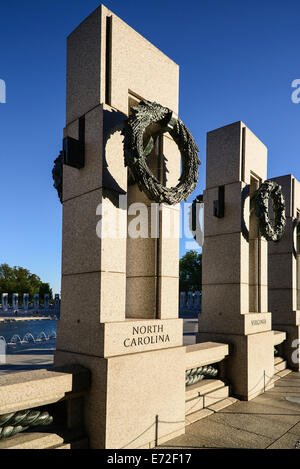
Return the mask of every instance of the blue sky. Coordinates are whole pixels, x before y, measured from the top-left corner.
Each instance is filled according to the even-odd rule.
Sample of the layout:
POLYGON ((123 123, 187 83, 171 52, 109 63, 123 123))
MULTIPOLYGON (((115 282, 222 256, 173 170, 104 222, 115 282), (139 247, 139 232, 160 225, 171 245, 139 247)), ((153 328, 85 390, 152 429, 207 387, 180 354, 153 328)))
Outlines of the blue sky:
MULTIPOLYGON (((177 0, 106 0, 105 5, 180 65, 180 117, 190 129, 200 149, 201 165, 199 175, 199 183, 195 195, 203 191, 205 180, 205 148, 206 132, 241 119, 269 148, 269 177, 292 173, 300 180, 299 146, 300 105, 291 102, 292 81, 300 77, 300 1, 256 0, 242 2, 234 0, 195 0, 184 2, 177 0)), ((0 7, 0 79, 5 80, 7 87, 7 104, 0 104, 1 206, 0 261, 28 268, 50 284, 55 291, 59 291, 61 254, 61 207, 55 191, 52 187, 51 169, 60 149, 65 118, 65 80, 66 36, 100 4, 95 0, 2 0, 0 7)), ((185 250, 182 242, 181 253, 185 250)))

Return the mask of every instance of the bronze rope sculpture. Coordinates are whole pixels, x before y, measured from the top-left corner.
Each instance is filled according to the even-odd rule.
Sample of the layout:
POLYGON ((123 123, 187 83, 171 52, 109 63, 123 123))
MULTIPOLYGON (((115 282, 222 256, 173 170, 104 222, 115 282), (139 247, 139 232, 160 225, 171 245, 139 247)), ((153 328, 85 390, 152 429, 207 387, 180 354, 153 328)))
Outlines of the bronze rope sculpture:
POLYGON ((51 417, 48 412, 36 409, 28 409, 25 410, 14 412, 0 416, 0 440, 11 437, 18 433, 22 432, 26 430, 30 427, 41 426, 46 426, 50 425, 53 421, 52 415, 51 417))
POLYGON ((201 366, 197 368, 187 370, 186 373, 186 386, 189 386, 195 384, 204 379, 212 378, 216 378, 218 374, 218 370, 215 366, 209 365, 210 366, 205 365, 207 366, 201 366))

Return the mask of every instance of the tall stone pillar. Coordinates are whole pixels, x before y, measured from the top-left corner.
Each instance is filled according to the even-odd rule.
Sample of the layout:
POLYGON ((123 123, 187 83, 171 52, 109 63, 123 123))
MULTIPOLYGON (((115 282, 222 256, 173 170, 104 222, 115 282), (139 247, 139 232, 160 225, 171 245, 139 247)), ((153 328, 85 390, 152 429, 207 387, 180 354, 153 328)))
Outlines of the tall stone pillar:
MULTIPOLYGON (((173 225, 177 227, 179 207, 162 206, 157 214, 159 238, 143 237, 127 237, 127 229, 138 213, 132 204, 143 203, 143 212, 150 218, 151 211, 157 209, 128 177, 128 171, 124 164, 123 137, 120 130, 132 107, 143 99, 155 101, 178 113, 179 70, 176 64, 106 8, 101 5, 68 37, 67 79, 67 121, 64 135, 76 139, 85 138, 85 166, 80 169, 63 165, 63 224, 61 318, 58 325, 55 365, 79 363, 92 371, 92 385, 85 409, 86 427, 92 448, 139 448, 161 440, 167 435, 175 435, 184 432, 185 352, 182 346, 182 320, 178 319, 178 281, 179 235, 168 237, 163 233, 173 216, 173 225)), ((155 173, 167 186, 177 184, 180 173, 180 156, 175 142, 165 135, 149 157, 149 164, 155 173)))
POLYGON ((13 293, 12 296, 12 308, 14 311, 18 311, 19 308, 18 303, 19 299, 18 301, 18 293, 13 293))
POLYGON ((256 218, 250 211, 249 198, 267 176, 267 149, 253 133, 240 121, 207 133, 206 189, 204 195, 204 215, 203 280, 202 312, 199 318, 199 332, 196 341, 201 342, 210 340, 226 342, 231 345, 230 355, 226 363, 226 376, 232 384, 234 394, 241 399, 248 400, 274 385, 272 378, 274 371, 273 336, 271 329, 271 315, 268 311, 267 286, 267 242, 259 234, 256 218), (241 228, 245 219, 245 230, 241 228))
POLYGON ((1 297, 2 305, 2 312, 7 312, 8 310, 8 295, 7 293, 3 293, 1 297))
POLYGON ((38 312, 39 308, 40 308, 39 301, 39 294, 34 294, 33 297, 33 306, 34 312, 38 312))
POLYGON ((286 205, 286 227, 285 232, 282 238, 278 243, 269 243, 269 309, 272 314, 272 322, 275 328, 286 332, 287 336, 286 341, 282 344, 284 357, 288 361, 288 367, 300 372, 299 355, 300 327, 300 239, 299 221, 300 217, 300 183, 294 176, 290 175, 273 178, 282 188, 283 193, 286 205))
POLYGON ((44 296, 44 309, 45 313, 49 308, 49 305, 50 297, 49 293, 45 293, 44 296))
POLYGON ((24 293, 23 296, 23 312, 28 311, 29 307, 29 295, 28 293, 24 293))

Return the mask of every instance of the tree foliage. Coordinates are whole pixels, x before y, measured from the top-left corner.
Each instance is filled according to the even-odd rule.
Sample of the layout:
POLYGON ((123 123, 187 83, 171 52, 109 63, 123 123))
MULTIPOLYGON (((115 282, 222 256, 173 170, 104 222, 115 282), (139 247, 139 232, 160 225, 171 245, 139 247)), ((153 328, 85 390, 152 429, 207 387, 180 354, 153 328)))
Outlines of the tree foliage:
POLYGON ((10 302, 13 293, 19 293, 19 300, 23 298, 23 293, 28 293, 31 302, 35 293, 40 294, 40 300, 43 300, 44 294, 48 292, 51 300, 53 296, 52 288, 51 290, 49 283, 42 282, 40 278, 35 274, 33 274, 28 270, 22 267, 14 266, 16 267, 11 267, 7 264, 0 264, 0 297, 2 293, 8 293, 10 302))
POLYGON ((180 259, 179 264, 179 277, 180 291, 202 291, 202 253, 196 252, 198 251, 190 250, 180 259))

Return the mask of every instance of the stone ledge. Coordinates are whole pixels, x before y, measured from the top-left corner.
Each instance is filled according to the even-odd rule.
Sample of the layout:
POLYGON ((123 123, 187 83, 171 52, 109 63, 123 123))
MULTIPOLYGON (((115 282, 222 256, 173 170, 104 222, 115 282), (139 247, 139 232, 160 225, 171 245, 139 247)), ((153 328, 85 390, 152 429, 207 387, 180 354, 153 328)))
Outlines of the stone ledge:
POLYGON ((203 380, 190 386, 186 387, 185 397, 186 401, 208 393, 216 390, 225 386, 224 382, 218 379, 205 379, 203 380))
POLYGON ((281 357, 279 356, 275 356, 277 357, 274 357, 274 366, 279 364, 283 362, 285 360, 281 357))
POLYGON ((285 360, 280 361, 282 362, 276 364, 274 367, 274 372, 275 374, 286 369, 287 365, 287 364, 285 360))
POLYGON ((210 415, 214 413, 214 411, 209 409, 203 409, 196 412, 190 414, 186 416, 185 423, 186 427, 187 426, 210 415))
POLYGON ((286 339, 286 332, 274 330, 273 332, 274 334, 274 346, 278 345, 285 341, 286 339))
POLYGON ((231 405, 239 401, 235 398, 231 397, 227 397, 227 398, 220 400, 219 401, 215 403, 210 405, 210 406, 196 412, 190 414, 186 416, 185 422, 187 426, 211 415, 218 412, 231 405))
POLYGON ((212 405, 216 404, 222 400, 229 398, 229 386, 225 386, 209 393, 204 395, 204 408, 208 408, 214 410, 212 405))
POLYGON ((88 439, 79 435, 78 431, 72 431, 68 430, 63 432, 55 430, 52 432, 40 431, 24 432, 7 439, 0 441, 0 450, 11 449, 62 449, 75 449, 88 448, 88 439))
POLYGON ((215 389, 205 393, 202 395, 195 396, 191 399, 186 401, 185 411, 185 415, 187 416, 203 409, 208 409, 212 410, 212 406, 217 403, 224 400, 224 399, 229 398, 229 386, 225 386, 223 382, 223 386, 219 386, 215 389))
POLYGON ((206 365, 210 365, 222 361, 229 353, 229 347, 227 344, 214 342, 205 342, 186 346, 186 370, 191 369, 197 367, 206 365))
POLYGON ((276 373, 276 377, 279 377, 279 379, 284 377, 289 374, 292 373, 292 370, 288 369, 284 369, 286 370, 278 371, 280 372, 276 373))
POLYGON ((88 440, 87 438, 82 438, 84 439, 77 440, 73 442, 69 443, 65 443, 62 445, 51 449, 59 450, 61 449, 65 450, 84 449, 89 449, 89 445, 88 440))
POLYGON ((231 405, 239 401, 235 398, 231 397, 228 397, 215 403, 210 406, 209 405, 209 410, 211 410, 215 412, 218 412, 231 405))
POLYGON ((56 402, 65 398, 71 393, 80 393, 88 390, 90 383, 90 374, 88 370, 80 366, 73 366, 58 368, 51 370, 38 370, 5 375, 0 375, 0 415, 15 411, 37 407, 56 402))

